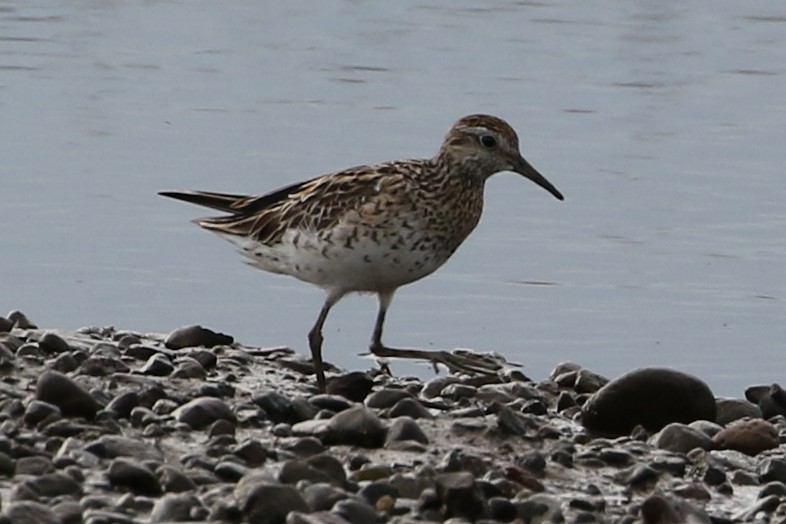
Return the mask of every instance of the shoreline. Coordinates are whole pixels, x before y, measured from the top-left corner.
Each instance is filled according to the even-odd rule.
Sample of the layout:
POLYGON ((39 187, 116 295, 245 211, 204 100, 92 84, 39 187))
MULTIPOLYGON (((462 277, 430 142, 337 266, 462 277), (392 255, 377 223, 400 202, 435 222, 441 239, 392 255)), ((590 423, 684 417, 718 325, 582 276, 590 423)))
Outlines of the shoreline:
MULTIPOLYGON (((452 522, 740 522, 785 516, 786 506, 786 419, 778 410, 779 390, 758 388, 757 402, 711 398, 717 421, 667 422, 655 431, 638 404, 620 405, 606 379, 573 363, 556 363, 550 378, 535 383, 515 369, 490 378, 440 375, 428 380, 331 369, 329 394, 317 394, 310 360, 285 348, 246 347, 210 330, 147 334, 104 328, 84 328, 75 332, 37 328, 16 318, 0 325, 0 488, 3 522, 285 522, 289 523, 452 522), (622 432, 591 422, 587 406, 611 411, 614 424, 632 418, 622 432)), ((683 375, 667 375, 667 389, 652 381, 653 369, 622 383, 623 398, 632 399, 642 388, 664 420, 690 409, 691 400, 666 399, 683 375)))

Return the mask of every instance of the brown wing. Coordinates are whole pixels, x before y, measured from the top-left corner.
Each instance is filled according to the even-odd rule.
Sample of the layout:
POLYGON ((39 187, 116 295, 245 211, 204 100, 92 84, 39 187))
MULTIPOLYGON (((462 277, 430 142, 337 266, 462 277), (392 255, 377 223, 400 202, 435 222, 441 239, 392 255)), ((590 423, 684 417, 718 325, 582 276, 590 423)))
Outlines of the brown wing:
POLYGON ((203 218, 195 221, 202 227, 216 232, 253 238, 265 244, 273 244, 280 240, 286 230, 291 228, 311 230, 319 230, 337 224, 346 212, 358 210, 384 188, 391 184, 398 185, 411 180, 412 168, 421 162, 413 161, 407 167, 400 163, 358 167, 308 180, 261 196, 249 196, 197 191, 185 193, 179 192, 159 192, 162 195, 230 213, 226 216, 203 218))

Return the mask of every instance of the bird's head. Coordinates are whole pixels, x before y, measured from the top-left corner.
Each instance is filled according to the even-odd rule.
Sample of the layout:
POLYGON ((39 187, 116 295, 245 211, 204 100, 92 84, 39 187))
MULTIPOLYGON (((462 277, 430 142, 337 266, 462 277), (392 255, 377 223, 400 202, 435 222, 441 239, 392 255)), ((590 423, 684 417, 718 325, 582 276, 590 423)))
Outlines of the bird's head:
POLYGON ((488 115, 477 114, 464 117, 454 124, 446 136, 438 156, 442 160, 460 167, 462 172, 474 174, 484 180, 496 173, 503 171, 512 171, 520 174, 547 190, 559 200, 563 200, 562 194, 544 177, 524 159, 519 150, 518 137, 512 127, 502 119, 488 115))

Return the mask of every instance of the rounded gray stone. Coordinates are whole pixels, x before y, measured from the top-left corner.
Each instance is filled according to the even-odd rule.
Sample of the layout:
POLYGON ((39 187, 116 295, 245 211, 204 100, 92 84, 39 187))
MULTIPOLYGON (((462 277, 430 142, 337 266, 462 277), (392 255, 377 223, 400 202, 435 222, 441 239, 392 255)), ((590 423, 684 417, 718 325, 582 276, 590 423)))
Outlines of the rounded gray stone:
POLYGON ((715 398, 706 383, 694 376, 675 370, 663 368, 642 368, 630 372, 611 381, 596 392, 582 407, 581 422, 589 431, 612 436, 628 435, 634 427, 641 425, 650 431, 657 431, 672 422, 688 423, 701 419, 714 421, 716 416, 715 398))
POLYGON ((45 371, 38 379, 36 387, 36 399, 58 406, 65 417, 83 417, 91 420, 100 408, 98 402, 84 389, 72 379, 56 371, 45 371))
POLYGON ((236 417, 228 405, 222 400, 212 397, 199 397, 177 408, 173 413, 178 421, 187 424, 194 429, 202 429, 207 427, 217 420, 222 419, 232 422, 236 422, 236 417))

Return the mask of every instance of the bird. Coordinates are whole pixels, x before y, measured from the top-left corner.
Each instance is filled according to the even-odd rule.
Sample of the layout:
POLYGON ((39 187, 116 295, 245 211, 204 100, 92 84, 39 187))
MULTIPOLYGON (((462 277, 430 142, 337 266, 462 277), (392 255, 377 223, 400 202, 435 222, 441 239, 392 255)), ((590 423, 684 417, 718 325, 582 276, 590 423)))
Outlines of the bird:
POLYGON ((500 365, 473 353, 393 348, 383 345, 382 336, 386 314, 397 289, 431 274, 447 261, 478 224, 482 213, 485 181, 496 173, 510 171, 520 174, 563 201, 563 195, 520 154, 518 136, 512 127, 501 118, 485 114, 473 114, 461 118, 451 127, 436 155, 431 158, 402 160, 359 166, 319 176, 261 195, 230 194, 205 191, 160 191, 160 195, 217 210, 225 214, 193 220, 197 225, 231 242, 252 266, 271 273, 288 275, 324 289, 325 298, 316 320, 307 336, 319 391, 325 392, 326 384, 322 354, 323 328, 331 308, 348 293, 370 293, 378 295, 378 308, 369 349, 375 357, 424 359, 459 373, 494 373, 500 365))

